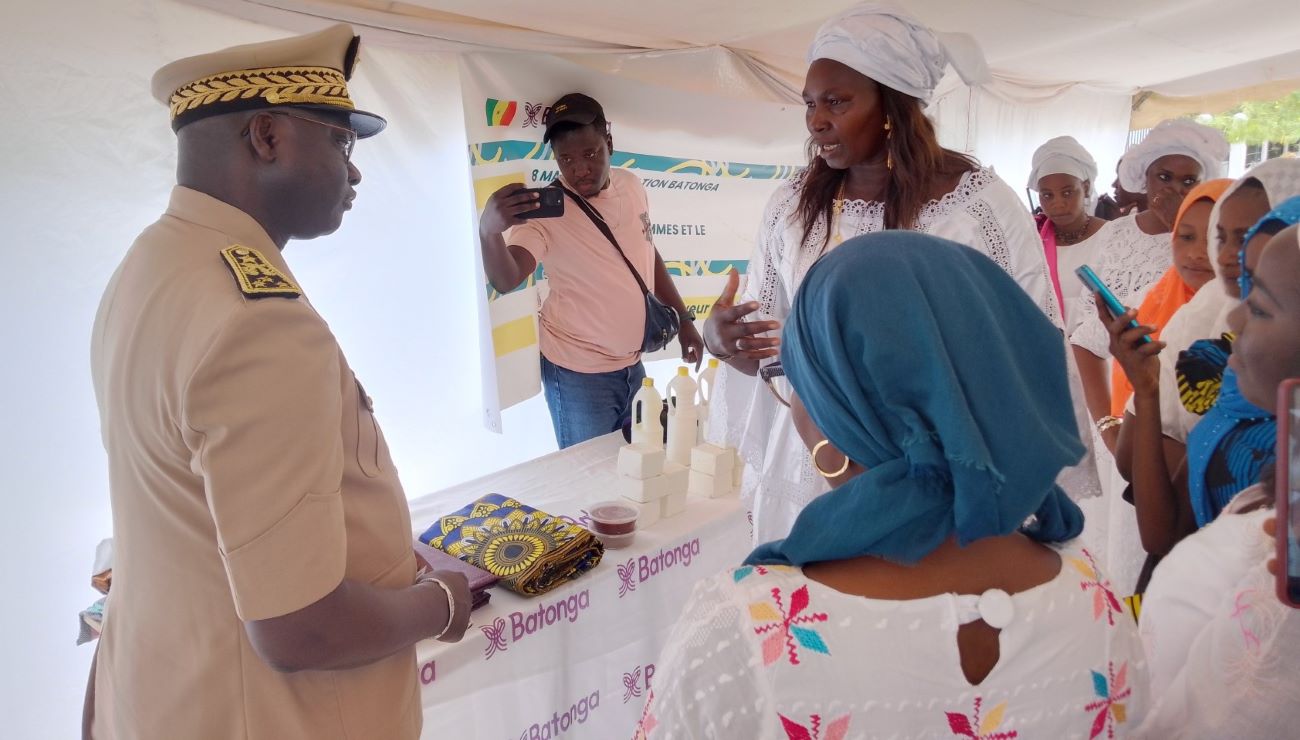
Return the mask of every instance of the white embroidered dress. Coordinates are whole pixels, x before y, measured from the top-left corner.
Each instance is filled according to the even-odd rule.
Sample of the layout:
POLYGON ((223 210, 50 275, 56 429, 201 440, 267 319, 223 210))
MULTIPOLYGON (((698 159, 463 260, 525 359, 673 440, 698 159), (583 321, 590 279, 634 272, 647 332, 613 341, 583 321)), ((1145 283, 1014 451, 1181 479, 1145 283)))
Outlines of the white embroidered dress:
POLYGON ((1156 569, 1143 601, 1141 631, 1150 666, 1151 710, 1137 736, 1149 740, 1232 739, 1237 740, 1294 737, 1300 724, 1300 676, 1295 669, 1300 657, 1300 611, 1284 606, 1275 595, 1276 579, 1266 571, 1265 562, 1276 553, 1275 542, 1262 531, 1263 521, 1275 513, 1270 509, 1236 514, 1236 510, 1256 497, 1273 494, 1257 487, 1241 492, 1217 519, 1180 542, 1156 569))
MULTIPOLYGON (((777 540, 787 535, 799 511, 828 488, 812 466, 810 456, 795 431, 787 409, 777 402, 761 381, 724 366, 711 407, 711 429, 724 430, 722 442, 738 449, 745 467, 741 496, 751 506, 755 543, 777 540)), ((1008 272, 1059 326, 1060 316, 1041 243, 1028 210, 1011 189, 988 168, 966 173, 952 192, 923 207, 916 231, 943 237, 979 250, 1008 272)), ((797 176, 777 190, 768 203, 748 270, 747 284, 737 302, 757 301, 762 305, 755 319, 786 321, 795 294, 809 268, 822 255, 829 225, 820 219, 805 242, 797 209, 803 177, 797 176)), ((829 250, 848 238, 884 230, 884 203, 858 200, 844 202, 838 217, 830 226, 829 250)))
MULTIPOLYGON (((1101 244, 1099 263, 1091 265, 1098 276, 1123 304, 1135 308, 1138 296, 1163 276, 1172 265, 1172 235, 1168 233, 1148 235, 1137 226, 1135 213, 1107 223, 1088 242, 1096 241, 1101 244)), ((1089 290, 1076 280, 1077 312, 1078 320, 1071 319, 1071 325, 1075 327, 1070 337, 1071 343, 1084 348, 1096 356, 1109 360, 1109 336, 1098 317, 1096 305, 1089 290)))
POLYGON ((745 566, 699 583, 665 646, 636 737, 652 740, 731 739, 760 740, 874 738, 1124 738, 1143 717, 1147 703, 1145 659, 1134 619, 1084 551, 1071 546, 1063 550, 1061 571, 1053 580, 1013 596, 996 590, 977 596, 942 595, 906 601, 875 600, 846 594, 807 579, 798 568, 745 566), (961 669, 957 627, 980 618, 1001 624, 999 661, 979 685, 970 685, 961 669))

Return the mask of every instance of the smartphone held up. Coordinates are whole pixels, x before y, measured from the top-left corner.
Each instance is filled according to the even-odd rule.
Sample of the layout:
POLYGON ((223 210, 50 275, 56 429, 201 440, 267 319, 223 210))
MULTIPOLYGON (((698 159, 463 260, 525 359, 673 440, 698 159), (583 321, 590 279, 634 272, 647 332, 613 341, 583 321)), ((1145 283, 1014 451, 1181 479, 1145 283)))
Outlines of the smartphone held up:
MULTIPOLYGON (((1114 317, 1118 317, 1125 313, 1127 309, 1116 297, 1096 274, 1091 267, 1085 264, 1076 269, 1075 274, 1088 289, 1101 297, 1107 308, 1114 317)), ((1150 335, 1143 335, 1140 341, 1143 345, 1152 342, 1150 335)), ((1137 320, 1132 320, 1129 325, 1133 328, 1139 328, 1137 320)))
POLYGON ((522 193, 534 193, 538 194, 537 208, 532 210, 521 213, 518 217, 522 219, 551 218, 563 216, 564 210, 563 192, 557 187, 544 187, 542 188, 526 188, 517 192, 522 193))

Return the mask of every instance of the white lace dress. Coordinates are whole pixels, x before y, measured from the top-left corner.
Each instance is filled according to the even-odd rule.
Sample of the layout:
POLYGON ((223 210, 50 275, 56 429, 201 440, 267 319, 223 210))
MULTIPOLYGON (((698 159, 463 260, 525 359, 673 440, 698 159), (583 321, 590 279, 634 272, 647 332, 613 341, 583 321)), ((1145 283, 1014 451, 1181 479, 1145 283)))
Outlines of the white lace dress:
POLYGON ((1061 573, 1049 582, 1012 596, 994 589, 981 596, 942 595, 906 601, 876 600, 845 594, 806 578, 798 568, 744 566, 698 584, 663 652, 636 738, 654 740, 682 740, 703 738, 759 740, 873 738, 1124 738, 1144 716, 1147 700, 1145 659, 1133 617, 1082 549, 1063 550, 1061 573), (960 668, 957 627, 980 618, 1001 628, 999 661, 979 685, 970 685, 960 668))
MULTIPOLYGON (((760 380, 725 367, 719 376, 715 402, 711 404, 711 429, 724 430, 725 439, 716 440, 738 449, 745 467, 741 496, 751 507, 755 543, 784 538, 801 509, 828 489, 812 466, 809 454, 794 429, 787 408, 778 403, 760 380)), ((1040 240, 1029 212, 1011 189, 988 168, 965 174, 951 193, 927 205, 920 214, 917 230, 964 244, 983 252, 1009 273, 1059 326, 1060 316, 1040 240)), ((804 241, 803 226, 796 211, 803 180, 798 176, 782 186, 769 201, 749 265, 746 286, 738 302, 758 301, 762 306, 754 320, 786 320, 792 300, 808 269, 822 254, 829 226, 820 220, 804 241)), ((845 202, 838 218, 831 225, 830 249, 851 237, 883 230, 884 203, 858 200, 845 202)))
MULTIPOLYGON (((1091 265, 1099 277, 1121 302, 1130 307, 1136 307, 1135 300, 1140 293, 1159 280, 1172 265, 1171 235, 1167 233, 1154 235, 1146 234, 1137 226, 1135 212, 1108 223, 1087 241, 1101 243, 1100 265, 1091 265)), ((1077 321, 1072 317, 1071 323, 1074 328, 1069 341, 1099 357, 1109 359, 1109 336, 1099 319, 1096 306, 1090 291, 1076 280, 1076 304, 1077 321)))
MULTIPOLYGON (((1090 423, 1087 433, 1092 439, 1104 496, 1082 503, 1086 524, 1083 539, 1124 594, 1129 595, 1136 586, 1146 554, 1142 548, 1134 506, 1123 500, 1122 493, 1127 484, 1119 475, 1114 459, 1104 447, 1090 423)), ((1135 213, 1107 223, 1090 239, 1103 245, 1096 264, 1091 265, 1100 278, 1122 303, 1131 307, 1138 305, 1146 290, 1161 278, 1172 265, 1171 234, 1147 235, 1137 226, 1135 213)), ((1078 291, 1071 320, 1073 328, 1069 341, 1106 361, 1106 369, 1110 370, 1109 336, 1099 318, 1095 302, 1089 290, 1076 280, 1078 291)))

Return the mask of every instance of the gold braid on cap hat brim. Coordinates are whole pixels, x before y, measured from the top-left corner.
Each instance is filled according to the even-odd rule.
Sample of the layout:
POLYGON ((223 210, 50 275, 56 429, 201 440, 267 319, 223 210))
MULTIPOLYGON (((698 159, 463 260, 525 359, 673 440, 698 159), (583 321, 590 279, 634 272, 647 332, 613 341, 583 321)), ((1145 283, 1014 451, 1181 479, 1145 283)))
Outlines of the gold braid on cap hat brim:
POLYGON ((210 106, 224 107, 230 104, 234 107, 247 108, 250 101, 259 98, 269 105, 299 104, 327 105, 352 110, 356 108, 349 97, 346 78, 341 71, 325 67, 277 67, 227 72, 205 77, 178 88, 170 98, 170 111, 173 120, 185 113, 198 111, 210 106))

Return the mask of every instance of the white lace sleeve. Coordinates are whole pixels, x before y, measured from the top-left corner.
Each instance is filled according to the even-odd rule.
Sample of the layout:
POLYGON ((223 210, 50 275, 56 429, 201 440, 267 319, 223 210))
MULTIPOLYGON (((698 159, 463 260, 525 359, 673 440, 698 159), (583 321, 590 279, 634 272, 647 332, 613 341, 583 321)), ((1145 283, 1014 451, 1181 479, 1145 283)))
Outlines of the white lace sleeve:
POLYGON ((722 740, 764 737, 763 715, 757 708, 771 705, 770 697, 756 679, 756 668, 762 661, 742 632, 741 610, 732 595, 729 572, 697 584, 669 638, 658 665, 644 712, 635 736, 636 740, 722 740))
POLYGON ((784 259, 785 241, 783 233, 788 220, 796 208, 800 192, 801 179, 794 179, 783 184, 774 192, 765 208, 754 248, 748 266, 745 288, 738 302, 757 301, 761 304, 760 312, 767 317, 783 319, 789 311, 790 297, 786 293, 779 271, 784 259))
POLYGON ((984 253, 1008 273, 1059 328, 1062 324, 1060 311, 1050 277, 1041 239, 1034 227, 1032 216, 1010 187, 990 170, 985 169, 973 173, 923 217, 933 219, 930 223, 922 222, 921 230, 965 244, 984 253))
POLYGON ((1083 348, 1099 358, 1105 359, 1109 358, 1109 336, 1099 317, 1092 293, 1087 287, 1081 285, 1076 303, 1078 310, 1078 321, 1074 333, 1069 337, 1070 344, 1083 348))

